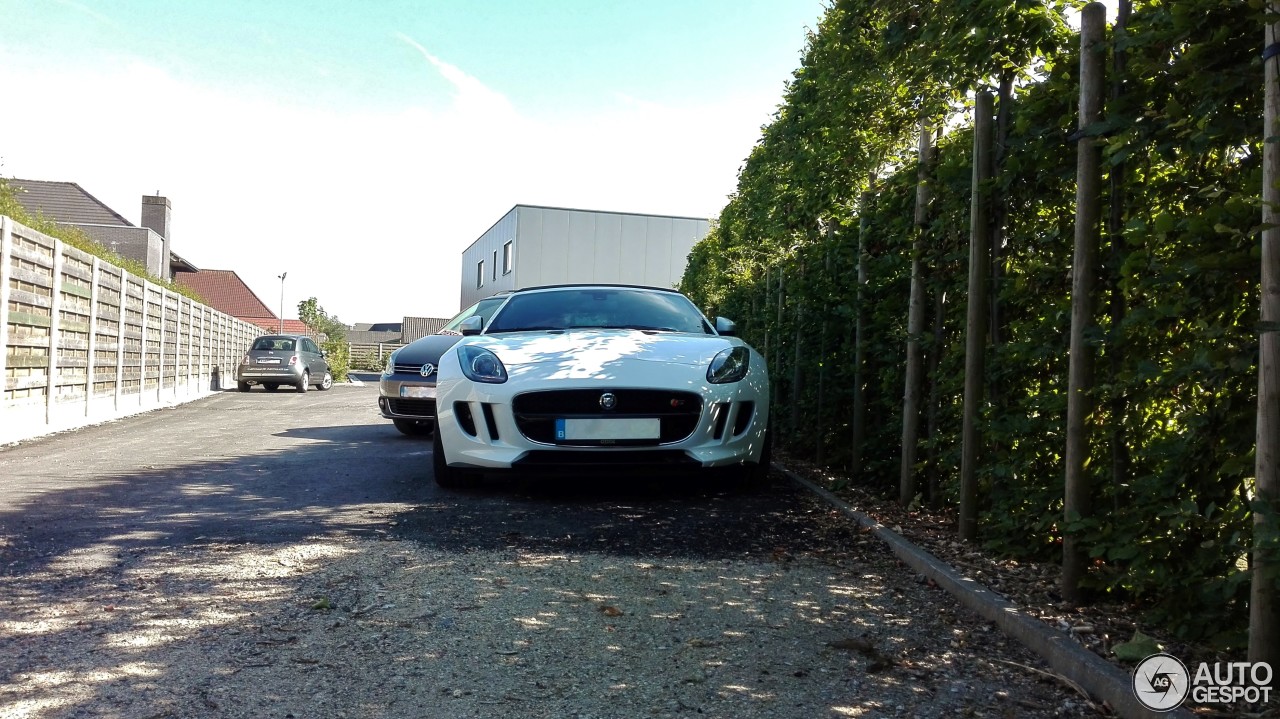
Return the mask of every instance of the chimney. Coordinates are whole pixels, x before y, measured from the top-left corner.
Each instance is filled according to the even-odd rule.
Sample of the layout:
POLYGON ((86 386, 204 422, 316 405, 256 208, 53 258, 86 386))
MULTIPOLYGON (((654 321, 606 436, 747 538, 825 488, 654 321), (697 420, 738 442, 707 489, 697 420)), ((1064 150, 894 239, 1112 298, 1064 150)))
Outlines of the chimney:
POLYGON ((169 280, 173 279, 170 259, 171 243, 171 205, 168 199, 158 194, 154 196, 142 196, 142 202, 141 223, 143 227, 150 229, 162 238, 162 246, 160 276, 164 279, 169 280))

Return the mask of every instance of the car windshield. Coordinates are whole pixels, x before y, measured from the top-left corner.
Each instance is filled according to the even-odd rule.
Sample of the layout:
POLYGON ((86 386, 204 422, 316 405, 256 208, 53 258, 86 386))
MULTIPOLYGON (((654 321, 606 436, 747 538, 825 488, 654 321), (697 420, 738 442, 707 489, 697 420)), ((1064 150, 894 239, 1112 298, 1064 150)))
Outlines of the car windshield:
POLYGON ((680 294, 635 288, 567 288, 513 295, 489 324, 486 333, 546 330, 597 329, 628 329, 706 334, 714 334, 701 314, 689 300, 680 294))
POLYGON ((266 351, 276 350, 283 351, 293 351, 295 348, 295 340, 288 338, 281 338, 263 337, 256 340, 251 350, 266 351))
POLYGON ((481 316, 482 322, 487 323, 494 313, 506 298, 505 296, 484 299, 464 310, 447 323, 437 334, 456 335, 460 334, 458 327, 463 321, 473 316, 481 316))

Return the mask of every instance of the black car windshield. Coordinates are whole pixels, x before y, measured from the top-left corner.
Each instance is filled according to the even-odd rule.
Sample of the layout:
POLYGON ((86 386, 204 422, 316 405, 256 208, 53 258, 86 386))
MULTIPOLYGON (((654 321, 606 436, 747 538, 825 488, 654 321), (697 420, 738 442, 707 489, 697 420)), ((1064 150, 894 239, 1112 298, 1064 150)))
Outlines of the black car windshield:
POLYGON ((566 330, 587 328, 628 329, 705 334, 714 333, 695 306, 681 294, 633 288, 567 288, 513 295, 491 321, 485 333, 545 330, 566 330))
POLYGON ((437 334, 459 335, 458 327, 465 320, 473 316, 480 316, 483 322, 487 322, 506 298, 502 296, 484 299, 464 310, 447 323, 437 334))
POLYGON ((295 346, 295 340, 288 338, 278 338, 263 337, 255 341, 252 350, 265 351, 275 350, 288 351, 294 350, 295 346))

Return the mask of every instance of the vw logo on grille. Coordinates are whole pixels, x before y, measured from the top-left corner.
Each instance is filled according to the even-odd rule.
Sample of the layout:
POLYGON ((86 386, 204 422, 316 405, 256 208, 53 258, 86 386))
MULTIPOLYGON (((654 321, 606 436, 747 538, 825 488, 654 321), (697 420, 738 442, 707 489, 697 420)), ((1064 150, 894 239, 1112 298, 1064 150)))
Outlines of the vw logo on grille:
POLYGON ((599 403, 601 408, 607 411, 612 410, 616 407, 617 399, 613 393, 605 393, 600 396, 599 403))
POLYGON ((428 363, 423 365, 420 369, 420 376, 427 377, 431 375, 435 372, 435 368, 433 364, 428 363))

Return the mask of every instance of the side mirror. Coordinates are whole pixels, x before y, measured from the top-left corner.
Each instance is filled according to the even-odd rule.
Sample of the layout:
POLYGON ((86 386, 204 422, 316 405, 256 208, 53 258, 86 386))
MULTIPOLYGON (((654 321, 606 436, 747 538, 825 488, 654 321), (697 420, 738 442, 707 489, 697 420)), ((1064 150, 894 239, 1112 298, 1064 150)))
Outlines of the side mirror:
POLYGON ((736 327, 736 323, 724 317, 717 317, 715 321, 715 327, 717 334, 725 336, 736 336, 737 332, 736 327))
POLYGON ((483 329, 483 319, 478 316, 472 316, 464 320, 458 325, 458 329, 461 335, 466 336, 472 336, 480 334, 483 329))

